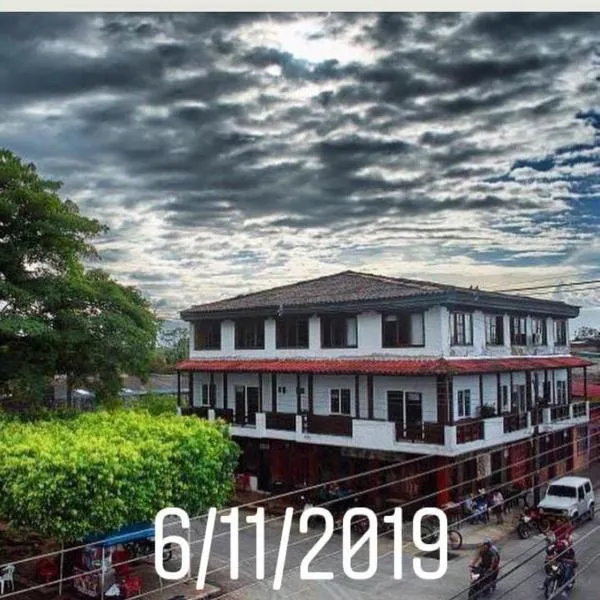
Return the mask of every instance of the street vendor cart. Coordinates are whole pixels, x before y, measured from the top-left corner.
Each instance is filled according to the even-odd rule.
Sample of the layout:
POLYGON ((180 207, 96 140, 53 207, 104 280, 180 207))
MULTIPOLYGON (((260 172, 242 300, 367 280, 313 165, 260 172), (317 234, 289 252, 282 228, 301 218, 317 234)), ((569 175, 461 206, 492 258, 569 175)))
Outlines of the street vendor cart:
MULTIPOLYGON (((127 598, 141 593, 142 583, 141 577, 133 573, 133 564, 140 564, 135 559, 152 556, 154 549, 155 528, 153 524, 142 523, 128 526, 106 535, 90 537, 84 540, 85 546, 81 548, 73 568, 73 586, 77 593, 88 598, 109 598, 114 597, 127 598)), ((172 552, 171 548, 166 548, 162 560, 170 560, 172 552)))

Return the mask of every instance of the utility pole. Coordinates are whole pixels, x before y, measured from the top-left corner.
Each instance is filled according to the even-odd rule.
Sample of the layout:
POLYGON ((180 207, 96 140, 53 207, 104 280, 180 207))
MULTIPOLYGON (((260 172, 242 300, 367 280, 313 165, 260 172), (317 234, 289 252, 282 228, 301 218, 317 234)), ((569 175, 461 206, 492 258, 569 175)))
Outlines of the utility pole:
POLYGON ((533 432, 533 443, 534 461, 533 484, 533 503, 534 507, 537 507, 540 501, 540 477, 539 473, 541 468, 540 461, 540 438, 539 425, 536 418, 536 423, 533 432))

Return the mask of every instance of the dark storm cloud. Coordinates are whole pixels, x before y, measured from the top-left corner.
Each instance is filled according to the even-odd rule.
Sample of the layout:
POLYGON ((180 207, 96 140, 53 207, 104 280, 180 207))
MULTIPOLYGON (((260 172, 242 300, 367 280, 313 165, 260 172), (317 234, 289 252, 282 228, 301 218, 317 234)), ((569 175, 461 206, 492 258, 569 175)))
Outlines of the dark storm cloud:
MULTIPOLYGON (((144 249, 166 260, 196 260, 194 248, 226 247, 213 236, 232 234, 258 239, 261 231, 328 229, 339 233, 343 244, 345 230, 366 231, 380 220, 412 220, 416 223, 453 215, 523 219, 526 211, 537 210, 548 219, 597 185, 597 145, 589 137, 599 123, 598 38, 600 15, 572 14, 224 14, 112 14, 0 15, 0 142, 36 161, 46 174, 64 179, 67 191, 87 210, 112 224, 112 234, 102 242, 103 256, 111 265, 144 249), (185 244, 195 227, 212 232, 193 237, 195 246, 185 244), (548 155, 547 171, 537 168, 548 155)), ((227 247, 231 256, 244 263, 260 260, 262 255, 242 245, 227 247)), ((129 267, 123 274, 140 281, 161 282, 157 275, 129 267)), ((314 254, 321 260, 333 243, 324 233, 314 254)), ((225 261, 221 251, 207 249, 209 260, 225 261)), ((491 224, 482 239, 494 237, 491 224)), ((277 256, 294 250, 278 247, 277 256)), ((528 245, 535 236, 523 234, 528 245)))

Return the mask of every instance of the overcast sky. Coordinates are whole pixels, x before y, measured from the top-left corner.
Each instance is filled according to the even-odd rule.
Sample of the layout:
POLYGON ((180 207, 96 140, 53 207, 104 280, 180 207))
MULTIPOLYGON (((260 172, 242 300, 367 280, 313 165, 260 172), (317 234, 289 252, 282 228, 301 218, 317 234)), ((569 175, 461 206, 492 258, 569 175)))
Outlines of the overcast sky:
MULTIPOLYGON (((0 144, 35 162, 43 175, 63 180, 65 194, 80 204, 82 212, 109 224, 111 233, 98 241, 104 267, 122 282, 135 284, 152 297, 163 316, 174 317, 187 305, 339 271, 347 268, 493 289, 600 278, 600 15, 498 15, 256 14, 135 15, 1 14, 0 19, 0 144)), ((585 306, 585 321, 600 326, 600 287, 555 296, 585 306)))

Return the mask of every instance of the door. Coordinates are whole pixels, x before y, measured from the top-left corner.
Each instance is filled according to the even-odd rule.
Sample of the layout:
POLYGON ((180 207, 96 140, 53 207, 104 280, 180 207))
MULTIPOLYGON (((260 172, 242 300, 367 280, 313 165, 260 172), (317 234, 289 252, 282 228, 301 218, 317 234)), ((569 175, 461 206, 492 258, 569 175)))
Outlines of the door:
POLYGON ((403 391, 387 391, 387 407, 388 421, 397 422, 404 422, 404 410, 403 391))
POLYGON ((421 393, 407 392, 406 395, 406 422, 408 426, 420 426, 423 422, 422 399, 421 393))
POLYGON ((258 387, 246 387, 246 404, 247 420, 249 424, 254 425, 256 424, 256 414, 259 409, 259 391, 258 387))
POLYGON ((235 423, 240 425, 244 425, 246 421, 246 413, 245 390, 245 386, 235 386, 235 423))

